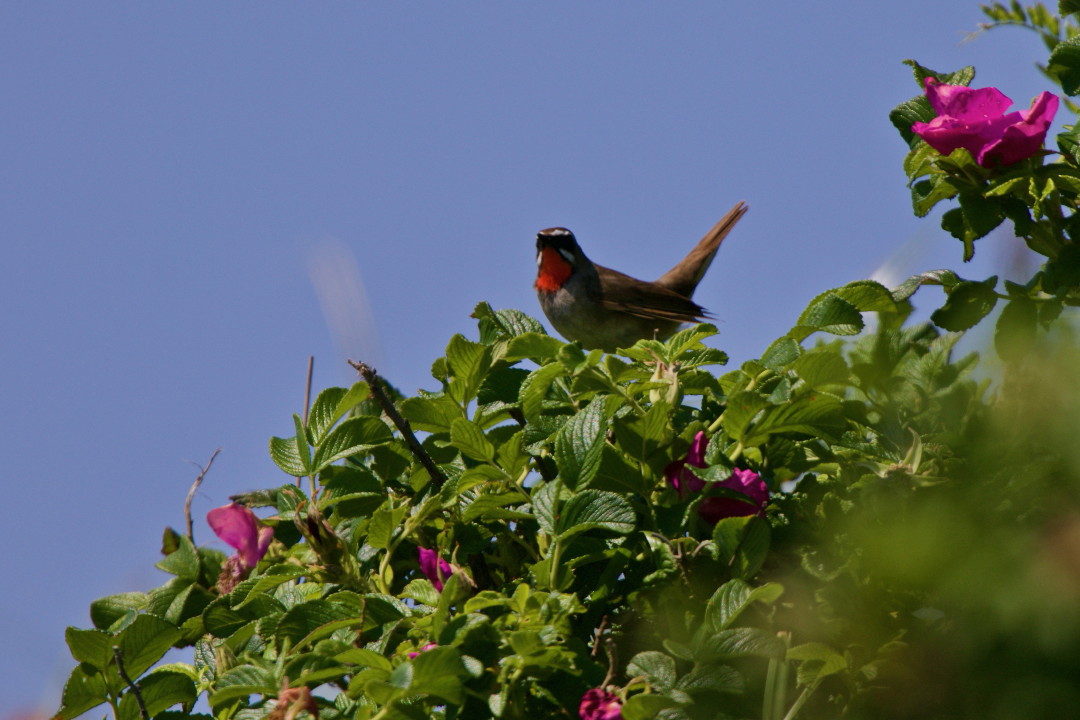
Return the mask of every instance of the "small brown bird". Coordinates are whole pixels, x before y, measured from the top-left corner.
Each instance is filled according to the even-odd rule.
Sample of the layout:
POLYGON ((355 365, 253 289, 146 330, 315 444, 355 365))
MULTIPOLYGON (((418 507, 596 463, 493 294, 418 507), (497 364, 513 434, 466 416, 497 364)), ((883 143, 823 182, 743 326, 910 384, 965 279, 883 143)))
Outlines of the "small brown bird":
POLYGON ((571 231, 560 227, 545 229, 538 233, 536 242, 538 271, 535 286, 542 309, 556 330, 568 340, 579 341, 585 349, 600 348, 610 353, 620 347, 629 347, 642 338, 666 339, 683 323, 696 322, 706 317, 706 310, 689 299, 710 265, 722 241, 749 208, 741 201, 721 219, 678 264, 654 282, 646 282, 591 262, 584 254, 571 231))

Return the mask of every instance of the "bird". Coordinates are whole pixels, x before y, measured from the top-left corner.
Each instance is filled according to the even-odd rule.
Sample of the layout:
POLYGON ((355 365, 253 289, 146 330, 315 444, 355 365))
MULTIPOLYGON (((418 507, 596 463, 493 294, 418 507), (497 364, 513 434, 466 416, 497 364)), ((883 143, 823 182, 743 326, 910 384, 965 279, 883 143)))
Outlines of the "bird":
POLYGON ((538 272, 534 285, 542 310, 555 329, 566 339, 579 342, 585 349, 601 349, 607 352, 630 347, 639 339, 663 340, 669 337, 684 323, 697 322, 708 317, 707 310, 690 299, 710 265, 722 241, 749 209, 745 202, 739 202, 714 226, 681 261, 653 282, 643 281, 594 263, 585 255, 572 232, 564 227, 547 228, 537 233, 536 244, 538 272))

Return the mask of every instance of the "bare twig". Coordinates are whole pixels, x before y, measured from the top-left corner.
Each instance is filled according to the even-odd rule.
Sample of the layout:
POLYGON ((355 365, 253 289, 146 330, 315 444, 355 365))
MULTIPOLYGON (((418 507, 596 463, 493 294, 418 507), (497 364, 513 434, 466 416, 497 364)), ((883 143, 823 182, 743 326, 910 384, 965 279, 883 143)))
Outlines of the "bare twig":
POLYGON ((212 454, 209 460, 205 466, 201 467, 194 463, 196 467, 200 467, 200 473, 192 485, 187 495, 184 507, 185 517, 187 525, 187 535, 190 541, 194 544, 193 531, 193 526, 191 514, 191 504, 199 486, 200 486, 218 454, 221 452, 221 448, 217 448, 212 454))
MULTIPOLYGON (((310 400, 312 384, 314 355, 309 355, 306 378, 304 404, 303 421, 304 426, 307 427, 308 420, 309 416, 310 400)), ((299 476, 296 477, 297 488, 301 487, 302 478, 299 476)))
POLYGON ((149 720, 149 714, 145 705, 144 701, 138 688, 125 671, 122 660, 122 654, 119 646, 113 646, 114 658, 120 678, 127 684, 135 698, 139 708, 140 715, 143 720, 149 720))
POLYGON ((413 455, 418 459, 428 472, 437 488, 441 486, 448 480, 424 449, 414 434, 407 420, 402 417, 381 387, 376 371, 368 365, 348 360, 349 364, 359 372, 368 385, 372 396, 401 433, 413 455))

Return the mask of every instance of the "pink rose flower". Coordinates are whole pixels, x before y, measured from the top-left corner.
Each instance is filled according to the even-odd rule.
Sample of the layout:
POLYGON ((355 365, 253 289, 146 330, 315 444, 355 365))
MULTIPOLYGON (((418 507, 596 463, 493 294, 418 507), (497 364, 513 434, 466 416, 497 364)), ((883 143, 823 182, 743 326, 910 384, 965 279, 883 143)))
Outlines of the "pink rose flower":
POLYGON ((233 503, 211 510, 207 515, 207 522, 218 537, 237 551, 237 557, 242 568, 249 570, 255 567, 266 552, 273 536, 273 529, 263 524, 248 507, 233 503))
POLYGON ((420 648, 418 651, 412 651, 407 653, 409 659, 415 659, 420 653, 431 649, 437 647, 437 643, 428 643, 420 648))
POLYGON ((418 547, 419 562, 421 571, 430 582, 434 585, 435 589, 441 592, 444 586, 443 581, 453 573, 453 568, 449 563, 438 557, 438 553, 434 550, 418 547))
POLYGON ((769 497, 767 485, 758 474, 748 469, 735 468, 728 479, 715 485, 733 490, 746 496, 752 502, 745 502, 739 499, 728 497, 709 497, 704 499, 698 507, 699 516, 707 523, 714 524, 723 518, 756 515, 762 516, 769 497))
POLYGON ((1004 113, 1013 102, 994 87, 974 89, 969 87, 944 84, 929 76, 925 81, 926 96, 938 116, 928 123, 915 122, 911 130, 941 154, 947 155, 957 148, 966 148, 981 166, 1009 165, 1035 155, 1043 148, 1045 137, 1058 107, 1059 100, 1056 95, 1044 91, 1035 100, 1029 110, 1004 113))
POLYGON ((706 482, 685 467, 688 465, 701 468, 706 466, 704 457, 708 439, 703 431, 699 431, 695 436, 684 459, 675 461, 666 466, 664 472, 665 478, 679 494, 682 499, 689 492, 699 492, 704 486, 706 482))
POLYGON ((621 703, 616 695, 600 688, 589 689, 583 696, 579 706, 579 717, 583 720, 622 720, 621 703))

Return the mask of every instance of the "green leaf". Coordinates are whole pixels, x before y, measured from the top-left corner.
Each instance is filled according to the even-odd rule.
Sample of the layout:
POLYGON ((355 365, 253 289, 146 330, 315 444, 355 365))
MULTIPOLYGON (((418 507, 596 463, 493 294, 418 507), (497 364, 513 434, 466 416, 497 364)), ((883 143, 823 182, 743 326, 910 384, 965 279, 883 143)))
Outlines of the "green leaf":
POLYGON ((556 357, 565 344, 556 338, 541 332, 528 332, 512 338, 509 343, 503 359, 510 362, 525 359, 531 359, 539 362, 556 357))
POLYGON ((1080 13, 1080 0, 1059 0, 1058 7, 1058 14, 1063 17, 1076 13, 1080 13))
POLYGON ((562 499, 557 497, 561 484, 557 482, 552 482, 543 485, 533 490, 531 500, 533 512, 542 531, 550 535, 556 535, 555 522, 555 505, 562 499))
POLYGON ((422 653, 411 661, 412 668, 411 681, 408 686, 410 692, 423 693, 437 698, 447 703, 460 704, 463 696, 463 682, 469 676, 458 650, 452 647, 436 647, 422 653))
POLYGON ((917 217, 925 217, 938 202, 954 197, 958 193, 958 189, 946 175, 940 174, 935 174, 927 178, 916 182, 911 185, 911 191, 913 210, 917 217))
POLYGON ((742 694, 746 688, 746 682, 743 676, 736 670, 730 666, 698 665, 680 679, 676 685, 677 689, 690 692, 703 691, 709 691, 733 694, 742 694))
POLYGON ((1012 299, 1004 306, 996 324, 994 342, 999 357, 1008 362, 1014 362, 1022 359, 1034 348, 1038 319, 1038 304, 1028 296, 1020 296, 1012 299))
POLYGON ((923 285, 939 285, 950 288, 956 285, 962 281, 953 271, 941 269, 926 272, 910 277, 906 280, 892 292, 893 299, 898 303, 909 298, 923 285))
POLYGON ((520 400, 522 413, 530 424, 536 424, 541 417, 544 401, 551 385, 557 378, 566 374, 565 368, 560 363, 551 363, 540 368, 529 375, 521 385, 520 400))
POLYGON ((105 702, 107 697, 104 679, 99 673, 87 674, 81 666, 77 666, 70 675, 63 688, 60 711, 55 716, 57 720, 71 720, 105 702))
POLYGON ((998 277, 994 276, 983 282, 964 281, 955 286, 949 294, 945 304, 931 315, 931 320, 938 326, 948 331, 957 332, 966 330, 975 325, 993 309, 997 301, 995 289, 998 277))
POLYGON ((1058 80, 1067 95, 1074 96, 1080 93, 1080 36, 1075 36, 1058 43, 1051 53, 1048 61, 1047 72, 1058 80))
POLYGON ((498 519, 515 520, 533 519, 532 515, 525 512, 504 509, 509 505, 520 504, 526 501, 520 492, 515 490, 501 493, 485 493, 481 494, 465 508, 462 514, 462 521, 467 523, 476 520, 494 520, 498 519))
POLYGON ((600 463, 604 446, 607 427, 604 396, 598 396, 587 406, 574 415, 561 429, 556 435, 555 441, 554 454, 560 477, 569 489, 573 490, 579 486, 588 485, 595 475, 600 463))
POLYGON ((823 349, 806 352, 796 360, 792 366, 792 370, 810 387, 816 389, 841 385, 847 385, 850 381, 851 372, 841 354, 831 350, 823 349))
POLYGON ((715 632, 726 629, 746 610, 755 602, 772 603, 783 593, 783 587, 777 583, 770 583, 754 588, 742 580, 737 578, 728 581, 717 589, 707 603, 705 615, 705 624, 715 632))
POLYGON ((630 458, 646 462, 656 454, 669 446, 672 432, 668 417, 669 406, 663 402, 655 402, 646 412, 644 416, 628 415, 614 418, 612 422, 617 444, 630 458))
POLYGON ((128 614, 143 610, 147 606, 148 596, 144 593, 131 592, 112 595, 101 598, 91 603, 90 608, 90 617, 95 627, 99 629, 108 629, 118 620, 128 614))
POLYGON ((872 280, 861 280, 852 282, 832 291, 836 295, 851 304, 861 312, 896 312, 896 302, 888 289, 882 284, 872 280))
MULTIPOLYGON (((152 717, 156 716, 171 707, 178 704, 188 709, 195 701, 198 694, 193 680, 186 674, 165 669, 159 669, 143 677, 137 684, 148 714, 152 717)), ((121 698, 121 716, 140 717, 135 697, 130 691, 121 698)))
POLYGON ((65 632, 65 638, 73 658, 82 663, 87 663, 101 672, 114 663, 113 650, 113 637, 102 630, 86 630, 73 627, 68 627, 65 632))
POLYGON ((155 564, 157 568, 185 580, 192 581, 198 580, 200 571, 200 563, 198 554, 190 539, 185 536, 177 536, 177 548, 155 564))
POLYGON ((771 531, 767 522, 760 517, 751 516, 736 557, 736 561, 732 569, 734 576, 748 580, 759 572, 767 557, 771 542, 771 531))
POLYGON ((695 655, 699 662, 722 662, 750 656, 783 659, 786 651, 785 643, 774 633, 755 627, 732 627, 713 633, 703 632, 696 638, 695 655))
POLYGON ((293 647, 322 626, 342 620, 352 619, 354 615, 353 610, 349 605, 322 599, 314 599, 296 605, 284 613, 277 624, 275 635, 278 642, 288 640, 293 647))
POLYGON ((769 402, 757 392, 749 391, 739 391, 728 398, 727 406, 723 415, 723 425, 726 433, 732 438, 741 439, 745 434, 751 422, 761 413, 763 409, 769 406, 769 402))
POLYGON ((448 432, 453 421, 464 416, 462 409, 449 396, 441 395, 430 395, 419 397, 410 397, 403 400, 400 405, 401 414, 408 420, 413 428, 420 431, 437 433, 442 432, 448 432))
POLYGON ((789 336, 798 341, 817 331, 822 331, 838 335, 854 335, 861 331, 864 325, 861 314, 856 306, 843 298, 834 291, 828 291, 815 298, 800 316, 794 328, 789 332, 789 336))
POLYGON ((308 430, 315 445, 321 444, 326 434, 334 424, 350 410, 367 398, 370 394, 370 389, 366 382, 360 381, 347 390, 339 387, 327 388, 320 392, 313 403, 308 416, 308 430))
POLYGON ((464 418, 456 418, 451 425, 451 444, 472 459, 487 462, 493 462, 495 455, 495 449, 493 445, 487 438, 482 430, 473 423, 464 418))
POLYGON ((645 651, 639 653, 632 658, 626 671, 629 676, 648 676, 651 685, 663 691, 669 691, 673 686, 677 677, 675 660, 666 654, 656 651, 645 651))
POLYGON ((787 654, 787 661, 798 661, 802 663, 798 672, 798 683, 802 686, 809 685, 826 677, 842 671, 847 668, 847 662, 844 656, 823 643, 811 642, 789 648, 787 654))
POLYGON ((181 631, 158 617, 146 614, 141 614, 119 634, 117 642, 126 673, 133 679, 141 675, 154 664, 159 661, 170 648, 182 635, 181 631))
POLYGON ((661 711, 681 706, 679 702, 665 695, 639 693, 630 697, 621 707, 620 715, 623 720, 652 720, 659 717, 668 718, 667 714, 661 715, 661 711))
POLYGON ((555 529, 560 539, 565 539, 579 533, 594 529, 601 529, 620 534, 627 534, 634 529, 637 517, 628 498, 616 493, 588 489, 574 495, 563 504, 560 515, 555 519, 555 529))
POLYGON ((463 406, 474 399, 491 362, 491 347, 470 341, 460 334, 455 334, 446 347, 446 360, 449 374, 448 393, 456 402, 463 406))
POLYGON ((835 437, 847 427, 847 422, 842 413, 842 403, 837 397, 824 393, 812 392, 803 395, 787 403, 767 406, 760 417, 750 428, 751 432, 746 432, 738 438, 746 444, 755 445, 764 442, 769 435, 793 432, 814 436, 835 437))
POLYGON ((490 344, 501 338, 509 338, 529 332, 540 333, 544 332, 543 326, 533 318, 517 310, 507 309, 495 311, 487 302, 480 302, 475 307, 471 315, 479 321, 480 338, 482 343, 490 344))
POLYGON ((308 475, 308 469, 305 465, 297 448, 298 437, 294 436, 289 438, 271 437, 269 443, 269 449, 272 460, 284 472, 295 477, 302 477, 308 475))
POLYGON ((338 460, 364 452, 375 446, 389 442, 394 439, 392 432, 387 424, 377 417, 369 416, 358 416, 346 420, 333 429, 317 449, 313 461, 313 472, 318 472, 338 460))
POLYGON ((761 364, 774 371, 778 371, 794 362, 802 352, 802 348, 796 340, 785 335, 773 342, 761 357, 761 364))
POLYGON ((279 685, 270 671, 248 664, 232 668, 219 676, 214 686, 215 690, 209 695, 209 702, 212 708, 216 708, 221 705, 237 698, 247 698, 252 695, 261 695, 275 698, 279 690, 279 685))

